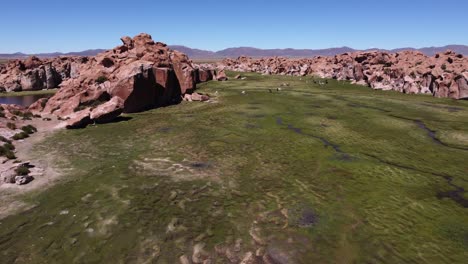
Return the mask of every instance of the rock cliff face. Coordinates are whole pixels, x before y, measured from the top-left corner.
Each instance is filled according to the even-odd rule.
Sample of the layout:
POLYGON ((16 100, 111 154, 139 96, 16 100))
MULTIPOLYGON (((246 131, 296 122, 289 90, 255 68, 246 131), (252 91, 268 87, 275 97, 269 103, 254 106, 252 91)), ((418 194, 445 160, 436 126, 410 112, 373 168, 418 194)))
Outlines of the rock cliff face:
POLYGON ((127 37, 121 38, 123 45, 99 54, 94 57, 62 57, 44 60, 35 57, 31 57, 24 61, 17 60, 11 61, 0 70, 0 88, 7 91, 32 90, 60 87, 59 91, 48 100, 43 99, 31 106, 29 110, 36 114, 52 114, 64 119, 69 119, 67 127, 82 127, 93 122, 104 122, 109 121, 122 113, 132 113, 180 102, 185 94, 192 94, 196 87, 196 83, 211 80, 215 74, 211 71, 195 68, 187 56, 182 53, 169 49, 166 44, 153 41, 150 35, 142 33, 133 38, 127 37))
POLYGON ((24 61, 18 60, 11 60, 5 65, 0 65, 0 91, 24 91, 57 88, 60 83, 64 80, 74 76, 73 68, 78 64, 83 63, 84 58, 65 57, 43 60, 33 56, 24 61))
POLYGON ((254 72, 266 74, 276 74, 302 76, 313 75, 325 78, 332 78, 340 80, 350 80, 355 83, 368 86, 374 89, 393 90, 405 93, 418 93, 431 94, 438 97, 447 97, 457 99, 468 99, 468 59, 462 55, 449 51, 430 57, 415 51, 405 51, 397 53, 377 52, 367 52, 347 53, 331 57, 316 57, 309 59, 289 59, 277 57, 257 59, 242 57, 234 60, 230 59, 223 60, 222 65, 228 70, 254 72))

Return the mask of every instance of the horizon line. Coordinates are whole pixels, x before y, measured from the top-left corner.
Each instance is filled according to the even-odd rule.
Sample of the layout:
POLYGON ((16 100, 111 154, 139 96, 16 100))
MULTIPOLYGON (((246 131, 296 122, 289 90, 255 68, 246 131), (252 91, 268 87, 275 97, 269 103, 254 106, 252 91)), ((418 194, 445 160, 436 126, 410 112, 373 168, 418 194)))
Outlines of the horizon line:
MULTIPOLYGON (((325 48, 261 48, 249 46, 243 46, 229 47, 219 50, 215 51, 207 49, 190 47, 190 46, 179 44, 167 44, 169 47, 176 46, 199 50, 203 51, 216 53, 230 49, 248 48, 262 50, 306 50, 315 51, 333 49, 339 49, 346 48, 351 49, 357 51, 380 50, 392 51, 402 49, 414 49, 418 50, 423 49, 438 48, 442 48, 450 46, 463 46, 468 47, 468 44, 449 44, 438 46, 407 47, 391 48, 386 48, 372 47, 363 49, 359 49, 347 46, 340 46, 325 48)), ((103 49, 105 48, 89 48, 84 50, 76 51, 54 51, 44 52, 26 53, 21 51, 11 52, 0 52, 0 54, 5 55, 16 55, 14 54, 29 55, 52 54, 57 53, 61 54, 74 53, 79 53, 87 51, 104 50, 109 50, 113 48, 103 49)))

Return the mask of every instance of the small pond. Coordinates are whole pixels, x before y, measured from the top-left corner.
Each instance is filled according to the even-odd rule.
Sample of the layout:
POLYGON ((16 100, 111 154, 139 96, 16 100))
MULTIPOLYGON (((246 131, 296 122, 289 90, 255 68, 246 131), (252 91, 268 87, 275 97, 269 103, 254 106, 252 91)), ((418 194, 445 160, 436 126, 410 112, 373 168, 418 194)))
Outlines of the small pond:
POLYGON ((32 104, 38 100, 42 98, 48 98, 52 96, 52 94, 38 94, 36 95, 31 95, 11 96, 3 96, 5 97, 0 96, 0 104, 13 104, 20 105, 26 107, 30 106, 32 104))

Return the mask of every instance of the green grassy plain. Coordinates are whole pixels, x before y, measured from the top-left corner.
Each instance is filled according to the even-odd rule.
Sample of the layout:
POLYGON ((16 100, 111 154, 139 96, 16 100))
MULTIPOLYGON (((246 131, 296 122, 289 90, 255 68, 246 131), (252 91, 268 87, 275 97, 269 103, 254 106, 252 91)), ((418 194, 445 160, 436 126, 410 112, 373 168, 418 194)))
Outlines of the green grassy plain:
POLYGON ((47 95, 51 95, 55 94, 58 90, 59 89, 44 89, 46 90, 28 91, 12 92, 8 92, 0 93, 0 97, 9 97, 22 96, 47 95))
POLYGON ((342 82, 330 81, 325 87, 314 84, 311 77, 262 76, 257 74, 244 74, 248 79, 199 84, 200 92, 211 94, 216 103, 186 103, 130 115, 124 121, 57 133, 35 147, 34 152, 38 157, 50 155, 66 177, 53 187, 22 197, 32 208, 22 213, 0 220, 0 255, 3 263, 177 263, 182 255, 192 257, 193 248, 203 246, 204 254, 211 255, 215 263, 229 263, 226 257, 214 248, 234 248, 237 255, 264 250, 279 263, 464 263, 468 257, 468 218, 466 190, 468 186, 468 102, 372 90, 342 82), (283 83, 289 83, 289 87, 275 91, 283 83))

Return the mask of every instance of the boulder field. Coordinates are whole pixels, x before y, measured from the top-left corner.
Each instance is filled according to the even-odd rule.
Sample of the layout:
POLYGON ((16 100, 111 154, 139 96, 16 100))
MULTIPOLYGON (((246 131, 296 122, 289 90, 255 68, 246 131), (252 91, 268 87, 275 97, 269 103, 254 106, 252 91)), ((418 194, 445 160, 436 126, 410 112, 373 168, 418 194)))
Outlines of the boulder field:
POLYGON ((367 52, 346 53, 330 57, 318 57, 303 59, 292 59, 277 57, 254 59, 242 56, 236 59, 224 59, 220 65, 227 70, 246 72, 256 72, 266 74, 275 74, 299 76, 313 75, 323 78, 331 78, 339 80, 350 80, 357 84, 368 86, 374 89, 393 90, 410 94, 431 94, 437 97, 446 97, 456 99, 468 99, 468 59, 461 54, 457 54, 451 51, 437 54, 433 57, 429 57, 417 51, 407 51, 392 53, 374 51, 367 52))
POLYGON ((193 101, 208 100, 209 96, 202 96, 194 92, 197 83, 209 81, 216 77, 216 70, 201 68, 194 65, 185 54, 169 49, 166 44, 153 41, 150 35, 143 33, 132 38, 128 37, 121 37, 122 45, 92 57, 61 57, 42 60, 35 57, 30 57, 24 61, 18 60, 11 61, 0 69, 0 89, 5 91, 38 90, 42 89, 60 87, 57 93, 49 99, 41 99, 29 107, 29 111, 38 115, 51 114, 67 121, 67 128, 74 128, 83 127, 91 123, 102 123, 111 121, 123 113, 132 113, 179 102, 183 99, 193 101))

